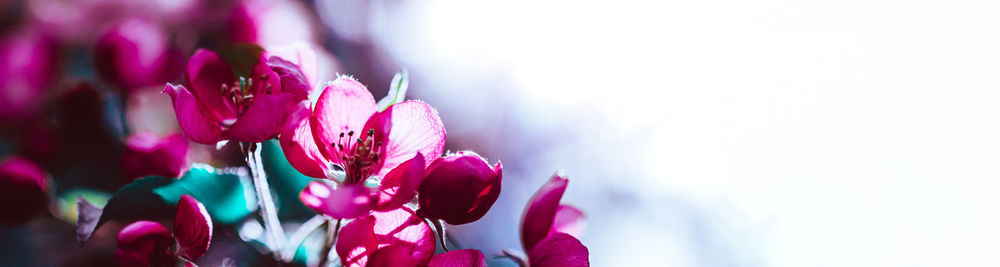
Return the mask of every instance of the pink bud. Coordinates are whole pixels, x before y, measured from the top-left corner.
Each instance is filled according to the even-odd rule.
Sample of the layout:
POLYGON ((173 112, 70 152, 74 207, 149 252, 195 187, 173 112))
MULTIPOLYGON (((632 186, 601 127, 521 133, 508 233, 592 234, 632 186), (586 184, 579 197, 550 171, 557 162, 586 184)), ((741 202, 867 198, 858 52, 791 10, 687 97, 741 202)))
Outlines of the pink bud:
POLYGON ((127 138, 126 145, 122 160, 123 174, 128 181, 147 176, 155 175, 167 177, 178 177, 187 166, 187 160, 188 142, 182 135, 176 134, 166 137, 159 137, 150 133, 137 133, 127 138))
POLYGON ((3 209, 0 213, 0 222, 9 225, 18 225, 22 224, 47 208, 49 200, 48 192, 49 188, 48 181, 43 170, 33 162, 16 156, 0 160, 0 203, 4 203, 3 209))
POLYGON ((166 227, 157 222, 149 221, 137 221, 127 226, 120 231, 117 238, 117 242, 118 246, 115 251, 115 256, 118 266, 170 266, 175 260, 171 254, 170 249, 174 241, 166 227))
POLYGON ((425 173, 425 177, 418 191, 420 208, 418 214, 433 219, 441 219, 451 224, 456 225, 468 223, 478 220, 489 210, 498 197, 501 189, 502 171, 502 164, 498 163, 495 167, 491 167, 483 158, 471 151, 465 151, 439 158, 430 165, 425 173))
POLYGON ((148 20, 135 18, 125 20, 115 25, 107 32, 102 35, 95 48, 95 64, 100 75, 104 78, 127 92, 131 92, 139 88, 146 86, 160 85, 180 77, 183 61, 182 54, 171 45, 167 34, 160 26, 148 20))

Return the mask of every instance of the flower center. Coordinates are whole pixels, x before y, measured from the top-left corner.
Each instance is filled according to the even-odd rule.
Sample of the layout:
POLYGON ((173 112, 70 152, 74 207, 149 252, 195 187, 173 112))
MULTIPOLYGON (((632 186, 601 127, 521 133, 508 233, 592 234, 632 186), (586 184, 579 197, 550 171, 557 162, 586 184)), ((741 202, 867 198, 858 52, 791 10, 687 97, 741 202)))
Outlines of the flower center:
MULTIPOLYGON (((241 114, 246 111, 252 102, 256 94, 270 94, 272 89, 271 85, 265 82, 261 85, 263 83, 255 83, 253 77, 248 78, 240 76, 238 80, 234 81, 230 84, 221 84, 221 90, 222 94, 225 99, 229 100, 234 110, 239 114, 241 114)), ((257 81, 267 81, 268 74, 262 74, 257 81)))
POLYGON ((355 131, 341 132, 337 142, 331 145, 341 155, 339 163, 335 163, 338 167, 342 168, 345 173, 344 183, 349 184, 355 184, 365 182, 372 175, 376 173, 377 164, 380 158, 380 149, 383 143, 374 139, 374 129, 369 129, 365 135, 360 135, 355 139, 355 131))

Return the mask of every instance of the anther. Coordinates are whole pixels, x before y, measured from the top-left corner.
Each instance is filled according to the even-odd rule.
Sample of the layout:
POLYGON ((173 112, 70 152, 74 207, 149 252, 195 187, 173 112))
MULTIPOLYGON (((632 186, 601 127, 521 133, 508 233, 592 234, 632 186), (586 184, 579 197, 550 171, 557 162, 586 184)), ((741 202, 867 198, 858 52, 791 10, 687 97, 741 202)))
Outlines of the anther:
POLYGON ((349 131, 347 135, 349 136, 353 136, 354 132, 352 129, 351 131, 349 131))
POLYGON ((339 137, 343 138, 341 137, 345 137, 343 136, 345 135, 342 131, 339 136, 339 137))
POLYGON ((367 134, 368 136, 372 136, 374 132, 374 129, 369 129, 367 134))

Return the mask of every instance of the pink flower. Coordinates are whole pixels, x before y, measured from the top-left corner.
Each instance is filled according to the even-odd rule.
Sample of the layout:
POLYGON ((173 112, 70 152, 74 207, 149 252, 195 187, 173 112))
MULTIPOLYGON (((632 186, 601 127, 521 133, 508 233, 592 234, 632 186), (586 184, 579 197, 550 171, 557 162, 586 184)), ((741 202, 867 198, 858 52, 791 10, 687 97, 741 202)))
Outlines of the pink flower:
POLYGON ((132 92, 144 86, 161 85, 178 77, 183 69, 183 60, 181 52, 170 45, 170 37, 161 26, 147 19, 131 18, 117 23, 101 36, 95 47, 94 58, 96 69, 101 76, 126 92, 132 92))
POLYGON ((173 225, 173 238, 167 228, 159 223, 151 221, 138 221, 128 225, 118 233, 118 246, 115 251, 115 256, 119 266, 173 266, 180 257, 189 262, 202 256, 211 244, 213 225, 210 217, 202 203, 187 195, 183 195, 179 202, 173 225), (172 251, 175 240, 177 244, 177 251, 172 251))
POLYGON ((44 93, 48 89, 55 77, 58 60, 55 42, 39 31, 31 29, 23 29, 0 38, 0 65, 0 121, 22 119, 36 110, 44 93))
POLYGON ((147 176, 155 175, 167 177, 178 177, 183 171, 187 164, 188 141, 181 134, 176 134, 162 138, 150 133, 138 133, 131 136, 126 139, 125 150, 122 157, 123 174, 128 181, 147 176))
POLYGON ((296 116, 305 116, 309 104, 308 97, 311 87, 296 63, 276 56, 269 56, 265 51, 253 66, 249 77, 237 77, 226 62, 216 53, 208 50, 200 49, 190 58, 185 75, 187 87, 168 83, 164 91, 171 96, 179 123, 186 136, 197 143, 214 144, 219 141, 228 140, 243 142, 259 142, 276 137, 286 125, 302 120, 296 116))
POLYGON ((423 180, 418 190, 420 208, 417 212, 423 217, 434 219, 442 219, 450 224, 457 225, 473 222, 484 216, 498 198, 501 189, 502 171, 502 164, 498 163, 493 168, 479 155, 470 151, 464 151, 454 154, 445 156, 434 161, 427 169, 423 180))
POLYGON ((311 182, 300 196, 304 204, 320 213, 336 218, 352 218, 366 214, 373 209, 382 211, 394 209, 410 201, 415 195, 427 163, 439 158, 444 149, 445 131, 435 109, 425 103, 417 101, 407 101, 390 106, 383 111, 377 112, 375 100, 364 86, 351 78, 341 77, 328 85, 320 96, 309 120, 303 120, 295 127, 286 128, 279 139, 286 156, 291 164, 303 174, 319 178, 334 177, 338 187, 319 181, 311 182), (380 183, 369 188, 366 183, 380 183))
POLYGON ((335 248, 343 266, 396 266, 407 267, 424 266, 430 261, 435 249, 435 240, 430 227, 411 210, 405 207, 383 212, 374 212, 367 216, 357 218, 341 228, 335 248))
POLYGON ((433 255, 435 248, 435 239, 430 227, 410 209, 405 207, 400 207, 394 210, 379 212, 374 212, 367 216, 359 217, 347 224, 341 229, 335 248, 343 266, 367 266, 371 267, 384 266, 413 267, 419 266, 438 267, 485 267, 485 257, 479 250, 471 249, 456 250, 445 253, 433 255))
POLYGON ((528 257, 528 261, 532 267, 564 266, 589 266, 589 253, 587 249, 574 235, 578 236, 581 232, 584 216, 580 210, 567 205, 559 205, 560 201, 569 181, 557 172, 548 182, 541 187, 529 201, 523 216, 521 226, 521 240, 528 257))
POLYGON ((34 163, 20 157, 12 156, 0 161, 0 203, 4 203, 4 209, 0 216, 0 223, 13 226, 22 224, 36 215, 45 211, 49 202, 49 192, 50 188, 47 176, 43 170, 34 163))

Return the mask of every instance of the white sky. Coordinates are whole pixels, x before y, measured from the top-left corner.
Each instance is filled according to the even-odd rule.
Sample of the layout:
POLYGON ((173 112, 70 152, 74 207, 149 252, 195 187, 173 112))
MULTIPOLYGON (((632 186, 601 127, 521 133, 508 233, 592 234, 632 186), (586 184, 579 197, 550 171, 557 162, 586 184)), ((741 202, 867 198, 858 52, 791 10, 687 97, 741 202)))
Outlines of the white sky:
MULTIPOLYGON (((451 136, 489 131, 499 119, 525 137, 546 140, 541 147, 522 147, 534 151, 519 163, 512 174, 505 171, 505 192, 500 201, 513 206, 496 212, 517 217, 527 198, 555 168, 565 169, 572 179, 565 201, 581 207, 590 214, 590 227, 584 238, 595 266, 780 266, 999 266, 1000 236, 1000 122, 1000 1, 492 1, 440 0, 418 1, 391 8, 376 5, 371 29, 379 35, 377 42, 403 61, 417 77, 410 91, 431 101, 441 112, 451 136), (497 110, 512 112, 512 117, 499 117, 497 110)), ((499 246, 517 248, 516 225, 504 225, 494 238, 499 246)), ((497 226, 512 219, 487 216, 483 225, 497 226)), ((481 245, 490 255, 495 245, 481 245)))

